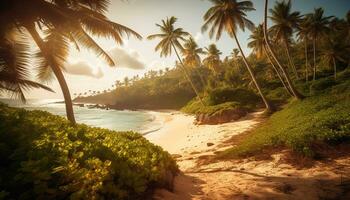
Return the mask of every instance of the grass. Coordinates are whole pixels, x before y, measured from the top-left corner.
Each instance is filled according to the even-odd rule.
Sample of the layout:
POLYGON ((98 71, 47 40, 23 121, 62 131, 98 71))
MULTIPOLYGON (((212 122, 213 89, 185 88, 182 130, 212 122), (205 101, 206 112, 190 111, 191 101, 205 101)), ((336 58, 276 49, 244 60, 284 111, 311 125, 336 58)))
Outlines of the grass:
POLYGON ((218 115, 223 112, 233 110, 240 108, 242 109, 249 110, 256 108, 261 102, 259 97, 255 93, 245 89, 239 88, 235 89, 225 87, 219 88, 209 91, 207 95, 203 98, 204 106, 196 98, 191 101, 185 106, 181 109, 182 112, 190 114, 206 114, 210 116, 213 115, 218 115))
POLYGON ((193 100, 185 106, 181 111, 185 113, 192 114, 206 114, 210 116, 219 114, 224 111, 233 110, 241 107, 239 102, 228 102, 216 105, 208 106, 202 106, 202 104, 197 100, 193 100))
POLYGON ((178 168, 170 154, 162 150, 162 148, 152 144, 140 134, 131 132, 119 132, 98 128, 94 128, 81 124, 73 126, 64 118, 41 111, 29 111, 22 109, 10 108, 0 103, 0 199, 140 199, 154 187, 167 187, 169 183, 169 175, 177 174, 178 168))
POLYGON ((350 86, 349 73, 346 71, 341 73, 336 81, 326 78, 321 79, 311 84, 310 89, 312 96, 300 101, 295 100, 288 103, 284 109, 274 114, 263 124, 250 134, 238 145, 227 150, 218 156, 225 158, 232 157, 251 156, 260 152, 264 149, 280 147, 290 149, 297 153, 301 154, 305 156, 314 157, 318 155, 318 150, 326 145, 336 145, 350 140, 350 86))

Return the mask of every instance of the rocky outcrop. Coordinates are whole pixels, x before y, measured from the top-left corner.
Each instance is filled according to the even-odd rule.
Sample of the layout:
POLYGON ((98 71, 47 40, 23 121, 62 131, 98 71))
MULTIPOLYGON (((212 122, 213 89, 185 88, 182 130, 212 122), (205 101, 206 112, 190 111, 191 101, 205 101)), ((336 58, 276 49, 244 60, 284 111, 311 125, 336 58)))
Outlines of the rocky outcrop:
POLYGON ((206 124, 212 125, 225 123, 235 121, 247 115, 247 110, 243 108, 237 108, 233 109, 227 110, 217 113, 211 114, 197 114, 195 123, 199 125, 206 124))

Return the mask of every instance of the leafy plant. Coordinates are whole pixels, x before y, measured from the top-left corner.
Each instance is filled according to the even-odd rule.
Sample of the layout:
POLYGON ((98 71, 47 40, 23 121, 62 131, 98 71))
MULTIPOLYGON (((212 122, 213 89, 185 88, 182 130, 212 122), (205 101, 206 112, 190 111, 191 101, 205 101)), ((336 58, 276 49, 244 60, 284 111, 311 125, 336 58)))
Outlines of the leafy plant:
POLYGON ((0 105, 0 167, 1 171, 0 178, 1 196, 12 199, 65 199, 69 198, 76 199, 138 199, 155 186, 163 187, 167 185, 167 176, 176 174, 178 170, 176 163, 167 152, 149 142, 139 134, 131 132, 117 132, 99 128, 94 128, 81 124, 73 126, 64 118, 41 111, 27 111, 23 109, 10 108, 4 105, 0 105))

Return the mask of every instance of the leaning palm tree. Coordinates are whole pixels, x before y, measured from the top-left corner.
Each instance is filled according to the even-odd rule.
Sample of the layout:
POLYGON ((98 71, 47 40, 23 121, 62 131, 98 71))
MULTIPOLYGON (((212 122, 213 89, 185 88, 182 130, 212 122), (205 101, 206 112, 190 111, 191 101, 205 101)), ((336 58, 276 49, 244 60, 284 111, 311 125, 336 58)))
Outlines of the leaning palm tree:
POLYGON ((215 73, 219 73, 221 70, 221 63, 220 56, 222 53, 217 47, 215 44, 211 44, 207 47, 205 47, 205 49, 204 53, 206 56, 203 60, 204 65, 208 67, 210 69, 215 73))
POLYGON ((299 99, 303 99, 305 97, 297 91, 294 86, 294 85, 291 80, 288 73, 282 65, 278 58, 277 57, 274 49, 272 48, 271 47, 270 41, 268 35, 267 23, 268 13, 268 0, 265 0, 264 15, 264 27, 263 29, 266 46, 273 59, 277 64, 281 71, 282 71, 289 88, 295 98, 299 99))
POLYGON ((349 46, 345 43, 341 41, 329 39, 329 40, 326 41, 320 53, 321 53, 321 60, 326 64, 329 66, 333 66, 334 74, 334 79, 338 78, 337 77, 337 62, 339 61, 347 63, 346 62, 345 55, 349 48, 349 46))
POLYGON ((253 49, 253 51, 257 57, 257 58, 261 58, 266 57, 270 63, 277 75, 280 80, 285 88, 286 88, 287 92, 293 96, 289 88, 286 84, 283 78, 283 76, 280 72, 280 70, 276 67, 269 54, 268 53, 264 37, 263 26, 262 24, 259 24, 254 30, 249 38, 250 42, 248 43, 248 47, 253 49))
POLYGON ((327 17, 322 16, 324 15, 324 10, 321 8, 317 8, 313 13, 306 15, 310 20, 309 28, 310 30, 310 36, 312 40, 313 44, 313 80, 316 80, 317 65, 316 60, 316 55, 317 51, 316 50, 317 44, 317 40, 323 37, 325 37, 327 32, 329 32, 329 26, 328 28, 329 20, 334 17, 331 16, 327 17))
POLYGON ((23 38, 19 38, 18 33, 15 29, 8 29, 6 30, 2 29, 0 35, 0 94, 5 93, 9 93, 13 98, 19 99, 23 102, 26 102, 25 91, 36 88, 40 89, 44 89, 53 92, 50 88, 44 85, 31 80, 30 81, 31 76, 29 62, 30 64, 30 54, 28 53, 30 48, 30 44, 23 38), (17 43, 12 42, 17 37, 17 43))
POLYGON ((180 41, 185 41, 185 37, 190 35, 190 34, 186 32, 181 28, 175 28, 174 26, 175 22, 176 24, 177 18, 173 17, 171 17, 164 20, 162 20, 162 24, 155 24, 160 28, 161 32, 161 33, 148 36, 148 39, 151 40, 156 38, 160 38, 161 40, 155 48, 155 51, 160 51, 160 57, 164 56, 166 57, 171 55, 173 49, 175 53, 188 81, 189 81, 193 89, 200 101, 203 106, 204 106, 204 104, 199 92, 191 79, 189 74, 178 52, 178 50, 183 51, 183 47, 180 41))
POLYGON ((113 66, 114 62, 110 56, 93 40, 89 34, 111 38, 115 40, 117 44, 121 44, 123 35, 132 35, 141 38, 141 36, 132 30, 124 26, 109 20, 103 13, 107 10, 108 0, 94 0, 54 1, 38 0, 34 1, 16 0, 12 1, 5 1, 2 5, 9 8, 13 8, 14 12, 1 12, 0 20, 1 27, 7 27, 11 24, 21 30, 24 34, 29 33, 40 51, 36 54, 39 60, 39 72, 38 79, 46 80, 54 74, 60 85, 64 98, 66 106, 67 118, 75 125, 75 120, 70 92, 62 70, 68 55, 69 47, 69 43, 73 43, 79 50, 81 46, 95 51, 97 55, 107 61, 109 65, 113 66))
POLYGON ((310 38, 310 18, 307 16, 305 16, 301 21, 298 27, 298 34, 297 32, 298 39, 299 41, 304 42, 305 63, 305 79, 307 83, 308 81, 308 68, 309 64, 308 59, 308 42, 310 38))
POLYGON ((298 78, 299 78, 296 68, 290 54, 290 38, 292 37, 294 29, 297 27, 300 20, 300 13, 298 12, 292 12, 291 9, 291 1, 289 0, 287 1, 283 1, 277 2, 273 9, 270 9, 271 15, 270 19, 271 19, 274 24, 271 28, 271 32, 274 34, 275 40, 276 41, 281 42, 284 46, 288 60, 289 63, 297 79, 298 78))
POLYGON ((219 40, 221 36, 223 30, 226 30, 230 37, 234 38, 242 56, 245 65, 257 90, 261 97, 266 107, 266 111, 272 111, 273 109, 269 101, 265 97, 246 58, 240 44, 236 34, 239 28, 244 31, 246 27, 250 30, 254 30, 254 25, 251 21, 246 18, 246 12, 254 10, 252 1, 242 1, 238 2, 235 0, 210 0, 215 5, 208 10, 204 16, 205 23, 202 27, 202 32, 205 32, 211 26, 209 33, 209 36, 212 38, 216 33, 216 39, 219 40))

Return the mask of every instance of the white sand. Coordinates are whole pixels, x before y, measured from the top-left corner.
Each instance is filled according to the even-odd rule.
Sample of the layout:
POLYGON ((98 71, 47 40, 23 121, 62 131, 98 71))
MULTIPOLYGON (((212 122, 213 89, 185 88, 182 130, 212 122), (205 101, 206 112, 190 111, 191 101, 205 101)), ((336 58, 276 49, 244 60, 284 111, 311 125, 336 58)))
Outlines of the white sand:
POLYGON ((159 113, 155 113, 157 118, 161 118, 164 122, 163 126, 160 130, 147 134, 145 137, 153 143, 158 145, 172 154, 179 154, 184 155, 195 152, 200 152, 211 151, 224 141, 236 134, 242 133, 257 124, 257 121, 253 120, 245 120, 253 116, 249 116, 237 122, 228 123, 220 125, 194 125, 194 116, 190 116, 177 112, 170 112, 172 113, 163 112, 159 113), (208 147, 207 143, 212 143, 215 145, 208 147))
POLYGON ((243 159, 222 161, 218 160, 207 162, 202 162, 209 155, 213 155, 215 151, 220 151, 233 145, 224 141, 254 127, 258 122, 257 118, 258 112, 239 121, 220 125, 202 125, 198 126, 193 124, 194 117, 184 115, 178 112, 174 113, 164 112, 155 115, 164 122, 164 126, 160 130, 146 135, 146 138, 173 154, 179 154, 177 161, 182 173, 175 178, 173 193, 163 189, 155 190, 154 199, 159 200, 195 200, 268 199, 301 199, 305 200, 312 199, 350 199, 350 156, 342 157, 325 163, 320 161, 312 168, 299 169, 283 161, 287 152, 282 152, 272 155, 272 159, 266 160, 243 159), (208 147, 206 143, 214 143, 213 146, 208 147))

